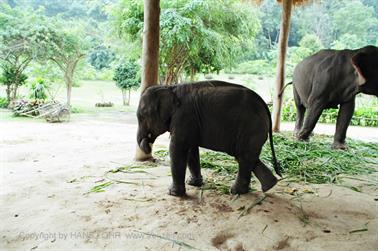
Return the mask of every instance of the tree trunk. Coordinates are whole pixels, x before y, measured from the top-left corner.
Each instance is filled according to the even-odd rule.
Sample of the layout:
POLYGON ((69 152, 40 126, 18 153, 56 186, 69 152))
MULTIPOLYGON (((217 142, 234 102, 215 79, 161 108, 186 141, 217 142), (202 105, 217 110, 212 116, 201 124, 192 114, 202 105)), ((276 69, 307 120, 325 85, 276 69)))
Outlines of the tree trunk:
POLYGON ((127 105, 126 100, 126 89, 121 89, 122 93, 123 102, 123 106, 126 106, 127 105))
POLYGON ((191 68, 190 73, 190 81, 192 81, 192 83, 195 79, 196 70, 193 68, 191 68))
POLYGON ((128 93, 127 106, 131 105, 130 104, 131 88, 130 90, 129 88, 128 93))
POLYGON ((64 70, 64 79, 67 89, 67 105, 70 110, 71 107, 71 98, 73 81, 74 77, 74 73, 78 62, 80 60, 80 56, 73 61, 69 61, 67 64, 65 69, 64 70))
POLYGON ((71 107, 71 103, 72 87, 72 80, 69 78, 66 79, 65 77, 65 81, 67 90, 67 103, 66 103, 69 109, 71 107))
POLYGON ((67 101, 66 103, 69 109, 70 109, 71 105, 71 101, 72 87, 72 82, 73 77, 70 70, 68 69, 67 69, 64 75, 64 80, 66 85, 67 91, 67 101))
POLYGON ((10 86, 12 86, 14 87, 10 89, 11 91, 11 100, 14 101, 16 100, 17 96, 17 92, 19 84, 20 83, 19 80, 21 73, 17 70, 16 76, 14 80, 14 83, 10 86))
POLYGON ((11 85, 8 84, 6 88, 7 100, 9 104, 11 100, 11 85))
POLYGON ((285 77, 285 64, 286 52, 288 44, 288 39, 290 26, 290 22, 292 6, 292 0, 283 0, 282 3, 283 6, 282 17, 279 40, 279 55, 277 65, 276 85, 275 94, 273 102, 273 131, 278 132, 280 128, 280 123, 281 111, 283 100, 283 95, 280 95, 282 89, 284 85, 285 77))
MULTIPOLYGON (((158 84, 158 71, 159 49, 159 45, 160 29, 159 25, 160 11, 160 0, 144 0, 144 19, 143 42, 142 65, 142 71, 141 94, 147 87, 158 84)), ((152 155, 144 153, 137 144, 137 147, 135 157, 136 161, 141 161, 145 160, 152 159, 152 155)))
POLYGON ((18 87, 17 83, 14 83, 13 86, 12 96, 11 99, 12 101, 16 100, 17 96, 17 91, 18 87))

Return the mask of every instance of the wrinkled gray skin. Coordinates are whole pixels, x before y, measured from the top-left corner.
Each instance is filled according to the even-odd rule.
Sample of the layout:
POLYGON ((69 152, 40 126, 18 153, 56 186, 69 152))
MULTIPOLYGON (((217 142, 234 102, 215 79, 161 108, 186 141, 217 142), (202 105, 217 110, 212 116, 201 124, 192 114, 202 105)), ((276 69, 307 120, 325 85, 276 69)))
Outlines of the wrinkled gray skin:
POLYGON ((305 59, 296 66, 293 76, 294 95, 297 111, 295 130, 298 140, 307 140, 312 132, 323 110, 329 108, 339 108, 333 145, 333 149, 346 149, 345 139, 347 129, 353 115, 355 104, 355 96, 359 93, 363 93, 378 96, 378 48, 374 46, 368 46, 357 50, 323 50, 305 59))
POLYGON ((274 164, 277 173, 280 174, 279 167, 275 157, 271 133, 271 121, 269 111, 264 101, 254 92, 242 86, 219 81, 206 81, 194 83, 170 86, 160 86, 150 87, 142 94, 137 112, 139 129, 138 130, 137 141, 141 149, 147 154, 151 152, 151 145, 157 137, 167 131, 171 134, 170 146, 171 170, 173 181, 168 193, 175 196, 185 196, 185 176, 187 164, 191 175, 187 183, 193 186, 201 186, 203 182, 200 168, 199 147, 202 147, 223 152, 235 157, 239 164, 239 168, 236 180, 231 189, 232 194, 248 193, 252 170, 260 182, 263 191, 267 191, 277 183, 277 179, 272 173, 258 158, 269 133, 274 164))

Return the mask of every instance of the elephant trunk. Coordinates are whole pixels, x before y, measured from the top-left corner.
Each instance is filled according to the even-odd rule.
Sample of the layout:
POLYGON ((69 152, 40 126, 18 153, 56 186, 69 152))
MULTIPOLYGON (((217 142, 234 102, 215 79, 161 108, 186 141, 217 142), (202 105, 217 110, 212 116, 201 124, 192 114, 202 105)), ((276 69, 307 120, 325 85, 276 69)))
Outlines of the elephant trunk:
POLYGON ((140 148, 144 153, 149 154, 150 154, 152 150, 151 147, 152 142, 150 142, 149 138, 141 132, 140 128, 138 129, 137 138, 137 142, 140 148))
POLYGON ((139 145, 142 151, 146 153, 146 154, 150 154, 152 150, 151 148, 151 144, 150 146, 151 143, 149 143, 147 138, 144 138, 139 145))

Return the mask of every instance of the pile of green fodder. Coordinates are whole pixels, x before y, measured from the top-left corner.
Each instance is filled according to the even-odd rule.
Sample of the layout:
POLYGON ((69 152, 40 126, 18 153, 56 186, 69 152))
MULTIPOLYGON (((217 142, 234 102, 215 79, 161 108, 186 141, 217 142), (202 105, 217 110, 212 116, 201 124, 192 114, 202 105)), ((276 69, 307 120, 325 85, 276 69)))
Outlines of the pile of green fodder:
MULTIPOLYGON (((378 171, 378 143, 367 143, 360 141, 348 139, 348 150, 344 151, 340 150, 332 150, 330 147, 333 139, 329 136, 317 135, 311 138, 310 142, 304 142, 296 141, 291 133, 282 133, 278 134, 274 134, 274 144, 277 157, 281 165, 284 176, 289 180, 320 184, 323 183, 336 183, 339 176, 348 175, 367 174, 378 171)), ((233 178, 237 172, 238 165, 234 158, 226 154, 212 151, 201 151, 201 167, 213 170, 217 173, 226 176, 232 175, 233 178)), ((263 148, 260 158, 266 165, 271 166, 271 152, 268 140, 263 148)))

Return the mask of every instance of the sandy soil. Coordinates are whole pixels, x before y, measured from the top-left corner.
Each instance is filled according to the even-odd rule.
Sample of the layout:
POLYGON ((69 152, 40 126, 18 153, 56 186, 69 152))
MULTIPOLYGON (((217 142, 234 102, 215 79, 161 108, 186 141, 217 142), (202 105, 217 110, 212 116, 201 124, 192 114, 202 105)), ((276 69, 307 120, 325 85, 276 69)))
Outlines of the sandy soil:
MULTIPOLYGON (((132 163, 135 147, 136 122, 133 114, 113 113, 74 117, 70 123, 53 124, 32 120, 0 121, 1 177, 0 206, 0 250, 185 250, 191 247, 202 250, 378 250, 378 208, 377 175, 346 180, 345 184, 361 188, 362 192, 356 192, 347 187, 327 185, 304 185, 282 181, 266 195, 261 194, 257 181, 252 185, 259 190, 237 198, 205 190, 202 196, 198 188, 187 187, 188 198, 177 198, 166 195, 171 179, 167 163, 161 162, 159 167, 149 168, 146 173, 117 173, 115 178, 134 182, 135 184, 118 183, 107 187, 103 193, 87 193, 92 187, 105 182, 104 173, 119 166, 132 163), (260 198, 264 198, 261 204, 254 207, 244 216, 239 218, 243 210, 260 198)), ((352 128, 353 136, 377 141, 378 129, 365 130, 352 128)), ((163 135, 156 144, 159 148, 168 145, 168 135, 163 135)), ((333 133, 328 126, 326 132, 333 133)), ((284 124, 289 128, 293 124, 284 124)))

